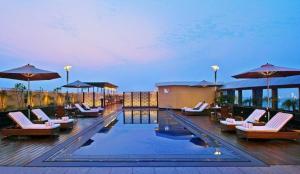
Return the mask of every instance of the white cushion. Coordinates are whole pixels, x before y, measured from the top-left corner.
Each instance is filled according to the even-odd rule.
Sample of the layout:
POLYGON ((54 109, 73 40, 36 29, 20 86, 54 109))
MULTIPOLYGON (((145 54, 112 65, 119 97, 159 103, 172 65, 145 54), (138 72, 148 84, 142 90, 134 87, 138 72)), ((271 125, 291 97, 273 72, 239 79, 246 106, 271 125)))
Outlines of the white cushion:
POLYGON ((11 118, 23 129, 51 129, 56 128, 60 126, 59 124, 54 124, 50 126, 46 126, 45 124, 34 124, 21 112, 9 112, 8 114, 10 117, 11 118))
POLYGON ((269 120, 265 126, 271 129, 274 129, 278 131, 294 116, 291 114, 279 112, 269 120))
POLYGON ((188 112, 201 112, 208 107, 209 104, 207 103, 205 103, 198 109, 186 108, 185 111, 188 112))
POLYGON ((221 120, 220 123, 226 125, 241 125, 245 122, 243 121, 235 121, 234 123, 226 121, 227 120, 221 120))
POLYGON ((66 123, 74 122, 74 119, 63 120, 61 119, 51 119, 50 121, 57 124, 66 123))
POLYGON ((99 111, 93 109, 89 110, 86 110, 81 107, 77 102, 75 105, 75 107, 79 109, 80 112, 85 113, 94 113, 99 111))
POLYGON ((9 112, 8 114, 10 118, 11 118, 22 128, 24 128, 28 126, 33 125, 33 123, 21 112, 9 112))
POLYGON ((236 130, 237 129, 247 132, 277 132, 277 130, 275 129, 269 128, 265 126, 254 126, 250 128, 247 128, 243 126, 236 126, 236 130))
POLYGON ((245 121, 246 122, 255 122, 255 121, 260 119, 266 112, 265 110, 259 109, 255 109, 247 118, 245 121))
POLYGON ((48 126, 44 124, 31 124, 33 125, 27 126, 24 128, 22 129, 52 129, 60 127, 60 125, 58 124, 54 124, 50 126, 48 126))
POLYGON ((33 109, 32 111, 39 119, 44 120, 50 120, 48 121, 52 120, 40 109, 33 109))

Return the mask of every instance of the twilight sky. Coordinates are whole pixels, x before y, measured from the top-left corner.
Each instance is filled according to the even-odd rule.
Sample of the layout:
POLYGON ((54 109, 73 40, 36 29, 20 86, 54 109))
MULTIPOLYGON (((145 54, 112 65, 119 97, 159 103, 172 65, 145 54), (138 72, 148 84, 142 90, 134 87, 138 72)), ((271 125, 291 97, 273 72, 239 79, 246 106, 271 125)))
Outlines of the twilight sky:
MULTIPOLYGON (((59 1, 55 0, 48 1, 30 0, 26 1, 14 0, 0 0, 0 71, 30 63, 38 67, 59 72, 63 78, 56 80, 32 83, 34 89, 41 87, 50 90, 65 83, 64 65, 69 64, 73 66, 71 73, 71 81, 79 80, 86 81, 107 81, 120 85, 120 91, 141 90, 153 90, 155 82, 174 81, 188 81, 213 80, 213 75, 210 66, 217 63, 220 67, 219 81, 232 81, 231 75, 251 69, 267 62, 277 65, 300 69, 300 0, 253 0, 249 1, 235 0, 230 1, 224 0, 112 0, 88 0, 84 1, 70 0, 59 1)), ((11 87, 19 81, 0 79, 0 87, 11 87)))

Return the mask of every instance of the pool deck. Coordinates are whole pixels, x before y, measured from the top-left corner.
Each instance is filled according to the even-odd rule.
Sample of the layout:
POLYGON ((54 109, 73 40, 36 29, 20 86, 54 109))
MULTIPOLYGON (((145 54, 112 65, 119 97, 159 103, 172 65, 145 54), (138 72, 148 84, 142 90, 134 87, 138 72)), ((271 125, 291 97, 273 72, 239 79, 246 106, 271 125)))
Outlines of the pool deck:
MULTIPOLYGON (((270 167, 24 167, 33 160, 47 152, 56 146, 66 141, 71 137, 81 132, 90 127, 94 124, 96 120, 100 121, 101 117, 97 118, 79 118, 73 130, 69 132, 62 133, 58 138, 54 139, 45 138, 39 139, 16 139, 0 140, 0 173, 4 173, 8 174, 13 173, 58 173, 87 173, 91 174, 96 173, 110 174, 143 173, 148 174, 161 173, 165 174, 172 173, 187 173, 191 174, 196 173, 232 173, 230 174, 239 173, 298 173, 295 171, 300 170, 300 141, 285 141, 281 140, 263 141, 249 141, 238 139, 235 134, 229 133, 222 133, 217 123, 210 120, 208 116, 180 116, 191 121, 198 126, 219 137, 229 143, 245 151, 268 164, 270 167)), ((106 110, 103 117, 108 116, 121 107, 115 106, 106 110)))

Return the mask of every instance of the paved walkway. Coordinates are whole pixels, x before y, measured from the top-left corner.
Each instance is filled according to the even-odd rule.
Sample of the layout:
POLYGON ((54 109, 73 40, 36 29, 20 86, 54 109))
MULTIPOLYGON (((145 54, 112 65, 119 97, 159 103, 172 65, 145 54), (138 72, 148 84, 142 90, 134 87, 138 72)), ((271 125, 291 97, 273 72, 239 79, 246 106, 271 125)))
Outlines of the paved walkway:
POLYGON ((116 167, 112 168, 108 167, 103 168, 103 167, 71 167, 63 167, 59 168, 55 167, 0 167, 0 173, 7 174, 53 174, 51 173, 60 174, 228 174, 266 174, 264 173, 271 174, 294 174, 298 172, 295 172, 300 170, 300 166, 279 165, 275 165, 270 167, 155 167, 157 168, 149 167, 116 167))

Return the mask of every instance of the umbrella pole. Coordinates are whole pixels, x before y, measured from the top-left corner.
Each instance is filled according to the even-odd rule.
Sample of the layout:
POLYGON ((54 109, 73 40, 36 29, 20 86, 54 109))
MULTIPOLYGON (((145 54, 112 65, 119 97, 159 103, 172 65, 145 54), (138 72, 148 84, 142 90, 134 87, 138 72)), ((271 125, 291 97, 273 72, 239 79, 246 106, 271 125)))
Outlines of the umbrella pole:
POLYGON ((28 107, 27 105, 28 115, 29 120, 30 118, 30 109, 31 105, 30 107, 31 104, 30 99, 30 95, 29 97, 30 93, 29 91, 30 89, 30 82, 28 78, 27 83, 28 81, 27 95, 27 103, 28 107))
POLYGON ((270 119, 270 113, 269 109, 270 103, 270 93, 269 89, 270 91, 269 84, 269 77, 267 77, 267 112, 268 122, 270 119))

